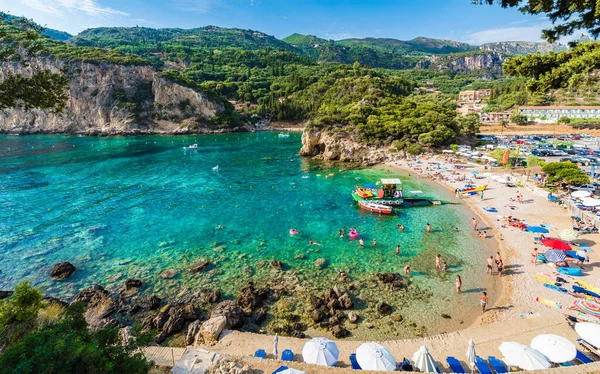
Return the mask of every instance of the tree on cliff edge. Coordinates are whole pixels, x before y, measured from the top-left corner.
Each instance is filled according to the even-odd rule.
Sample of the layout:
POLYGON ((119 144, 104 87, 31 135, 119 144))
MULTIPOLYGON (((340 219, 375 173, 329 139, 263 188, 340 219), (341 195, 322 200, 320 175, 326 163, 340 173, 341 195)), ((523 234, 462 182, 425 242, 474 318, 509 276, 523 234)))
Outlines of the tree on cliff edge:
POLYGON ((28 70, 28 74, 20 74, 6 73, 3 80, 0 84, 0 110, 16 108, 25 109, 40 109, 49 110, 56 113, 61 112, 65 107, 68 96, 67 85, 68 79, 63 75, 40 69, 30 63, 30 59, 44 51, 42 29, 39 25, 23 18, 13 17, 0 12, 0 64, 5 65, 11 62, 20 64, 23 68, 28 70))

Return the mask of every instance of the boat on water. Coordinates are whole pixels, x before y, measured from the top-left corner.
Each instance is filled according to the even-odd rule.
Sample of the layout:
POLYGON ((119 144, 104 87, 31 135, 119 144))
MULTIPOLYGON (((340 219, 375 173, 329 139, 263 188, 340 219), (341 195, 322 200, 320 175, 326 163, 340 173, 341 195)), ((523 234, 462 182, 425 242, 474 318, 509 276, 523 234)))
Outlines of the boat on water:
POLYGON ((198 144, 193 144, 191 145, 190 145, 186 147, 185 146, 182 148, 187 149, 196 149, 198 148, 198 144))
POLYGON ((438 199, 424 196, 422 191, 416 190, 403 193, 403 186, 401 180, 397 178, 381 178, 375 185, 369 184, 362 187, 358 186, 352 191, 352 197, 360 204, 362 201, 387 206, 396 206, 417 204, 422 203, 436 205, 442 204, 438 199))
POLYGON ((459 194, 463 194, 475 192, 480 192, 486 190, 488 185, 486 184, 487 185, 482 185, 471 187, 460 189, 458 190, 459 194))
POLYGON ((380 214, 391 215, 393 211, 392 207, 386 205, 374 203, 366 201, 360 201, 358 203, 361 209, 380 214))
POLYGON ((278 137, 282 138, 286 138, 290 136, 290 134, 288 133, 280 133, 279 132, 278 137))

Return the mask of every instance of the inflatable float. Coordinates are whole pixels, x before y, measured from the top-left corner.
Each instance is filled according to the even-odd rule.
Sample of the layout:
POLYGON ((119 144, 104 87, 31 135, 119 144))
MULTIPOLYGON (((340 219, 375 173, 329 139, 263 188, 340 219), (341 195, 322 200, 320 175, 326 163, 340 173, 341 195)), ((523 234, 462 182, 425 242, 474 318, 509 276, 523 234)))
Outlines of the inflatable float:
POLYGON ((559 267, 557 270, 559 273, 572 276, 580 276, 582 275, 582 271, 580 268, 568 267, 559 267))
POLYGON ((353 239, 357 239, 359 237, 359 233, 357 231, 353 231, 351 230, 348 235, 348 238, 353 239))
POLYGON ((293 236, 299 234, 299 232, 295 229, 290 229, 289 232, 290 235, 293 236))

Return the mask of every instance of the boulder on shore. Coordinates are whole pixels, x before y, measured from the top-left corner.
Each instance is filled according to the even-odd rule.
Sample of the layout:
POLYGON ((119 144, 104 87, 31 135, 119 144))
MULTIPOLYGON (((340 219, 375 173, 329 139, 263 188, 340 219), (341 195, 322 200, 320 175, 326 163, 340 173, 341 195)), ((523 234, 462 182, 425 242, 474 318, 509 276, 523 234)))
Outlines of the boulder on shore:
POLYGON ((148 300, 147 306, 149 310, 155 310, 159 308, 162 300, 158 297, 154 295, 152 295, 148 300))
POLYGON ((359 318, 358 314, 352 311, 348 313, 348 321, 352 323, 357 323, 359 318))
POLYGON ((55 280, 64 280, 70 277, 75 270, 76 270, 74 266, 69 262, 62 262, 54 265, 52 270, 51 273, 51 278, 55 280))
POLYGON ((384 302, 381 302, 377 304, 377 311, 382 315, 388 315, 392 313, 392 307, 388 304, 384 302))
POLYGON ((216 305, 216 306, 211 313, 211 318, 221 316, 225 316, 227 320, 226 329, 234 329, 242 326, 244 322, 244 312, 239 306, 236 301, 229 300, 225 300, 216 305))
POLYGON ((82 291, 73 298, 71 304, 82 302, 86 306, 85 319, 93 328, 102 326, 102 319, 108 316, 116 310, 118 305, 108 292, 101 285, 93 285, 83 289, 82 291))
POLYGON ((226 316, 218 316, 210 319, 206 321, 201 325, 200 330, 200 334, 203 338, 204 344, 211 344, 217 342, 220 335, 225 328, 228 322, 226 316))
POLYGON ((193 345, 197 335, 200 331, 201 322, 200 320, 196 320, 188 325, 188 327, 186 335, 186 345, 193 345))

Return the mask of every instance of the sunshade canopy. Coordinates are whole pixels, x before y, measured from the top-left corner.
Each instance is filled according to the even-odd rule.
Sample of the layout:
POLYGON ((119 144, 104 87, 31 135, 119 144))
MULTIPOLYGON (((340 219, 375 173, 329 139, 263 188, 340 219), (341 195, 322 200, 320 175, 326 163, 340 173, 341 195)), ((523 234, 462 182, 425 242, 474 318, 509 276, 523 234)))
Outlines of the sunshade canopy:
POLYGON ((425 346, 421 346, 419 350, 413 355, 412 360, 417 368, 422 372, 437 372, 437 367, 434 360, 425 346))
POLYGON ((600 305, 594 302, 581 299, 576 299, 574 302, 574 307, 584 313, 595 317, 600 319, 600 305))
POLYGON ((515 342, 503 342, 499 348, 504 357, 504 361, 511 366, 517 366, 525 370, 532 370, 545 369, 551 367, 551 364, 543 354, 536 350, 528 346, 515 342))
POLYGON ((575 323, 575 330, 583 340, 584 340, 596 347, 600 347, 600 325, 598 324, 587 322, 580 323, 575 323))
POLYGON ((552 362, 559 363, 568 362, 574 360, 577 354, 576 346, 566 338, 552 334, 541 334, 532 339, 530 346, 544 355, 552 362))
POLYGON ((577 198, 585 198, 590 196, 592 194, 588 191, 575 191, 571 193, 571 196, 577 198))
POLYGON ((385 185, 391 185, 396 184, 394 185, 402 184, 401 180, 397 178, 392 178, 388 179, 381 179, 381 183, 385 185))
POLYGON ((572 250, 571 246, 566 242, 561 240, 555 239, 544 239, 540 242, 545 246, 553 249, 562 250, 572 250))
POLYGON ((313 338, 305 344, 302 351, 303 359, 307 363, 325 366, 334 366, 338 359, 339 355, 339 350, 333 341, 326 338, 313 338))
POLYGON ((392 371, 396 371, 396 362, 393 356, 386 348, 375 342, 368 342, 359 346, 356 352, 356 358, 358 363, 363 370, 392 371))

